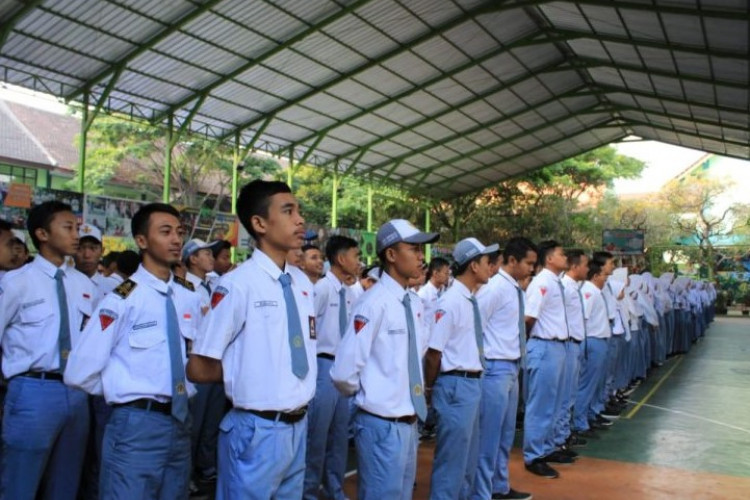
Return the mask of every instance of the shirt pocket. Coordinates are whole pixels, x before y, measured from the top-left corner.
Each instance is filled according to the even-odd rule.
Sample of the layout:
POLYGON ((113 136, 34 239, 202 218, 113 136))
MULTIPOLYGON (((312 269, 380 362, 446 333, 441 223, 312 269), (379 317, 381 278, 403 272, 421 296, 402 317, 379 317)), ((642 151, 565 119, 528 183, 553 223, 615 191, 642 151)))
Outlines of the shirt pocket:
POLYGON ((154 327, 149 328, 145 328, 137 330, 130 330, 128 337, 129 346, 136 349, 148 349, 153 348, 167 341, 166 334, 162 329, 154 327))
POLYGON ((41 306, 37 306, 21 310, 19 315, 22 324, 31 327, 42 327, 47 325, 53 319, 54 311, 47 307, 41 306))

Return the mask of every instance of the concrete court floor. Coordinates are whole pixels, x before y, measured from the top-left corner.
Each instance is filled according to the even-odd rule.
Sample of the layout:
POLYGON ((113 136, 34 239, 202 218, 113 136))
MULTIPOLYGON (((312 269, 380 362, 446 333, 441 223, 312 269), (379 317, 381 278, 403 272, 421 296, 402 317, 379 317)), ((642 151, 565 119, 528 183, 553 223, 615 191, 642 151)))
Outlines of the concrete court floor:
MULTIPOLYGON (((622 417, 609 431, 600 433, 600 439, 590 441, 587 447, 577 449, 581 456, 575 465, 558 467, 560 478, 555 480, 542 479, 525 471, 519 449, 514 447, 511 466, 511 483, 515 489, 532 492, 536 500, 597 499, 750 499, 750 319, 739 317, 717 317, 703 340, 694 345, 689 354, 671 357, 664 366, 653 371, 647 382, 631 395, 631 404, 622 417)), ((428 498, 434 442, 419 445, 417 485, 413 498, 419 500, 428 498)), ((346 490, 349 498, 356 499, 356 472, 347 479, 346 490)))

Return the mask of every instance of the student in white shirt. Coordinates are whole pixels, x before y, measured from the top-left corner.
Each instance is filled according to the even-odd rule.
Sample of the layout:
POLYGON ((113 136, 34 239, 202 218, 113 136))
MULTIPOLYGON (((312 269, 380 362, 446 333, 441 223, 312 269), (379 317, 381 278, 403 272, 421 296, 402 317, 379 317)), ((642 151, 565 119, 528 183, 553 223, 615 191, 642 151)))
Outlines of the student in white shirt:
POLYGON ((424 325, 422 303, 418 296, 407 289, 408 280, 420 277, 423 258, 422 245, 436 241, 438 234, 421 232, 406 220, 396 219, 381 226, 376 236, 376 248, 383 271, 380 279, 355 305, 347 332, 339 345, 331 374, 334 384, 345 395, 354 395, 355 403, 359 409, 355 417, 355 438, 358 462, 358 497, 364 500, 411 499, 416 470, 416 420, 426 418, 427 408, 423 388, 421 359, 427 347, 427 331, 424 325))
POLYGON ((581 365, 580 380, 574 410, 573 431, 580 433, 584 433, 592 427, 591 422, 597 422, 597 413, 595 409, 596 399, 600 393, 605 381, 608 343, 612 333, 604 297, 602 291, 607 279, 604 269, 595 261, 589 263, 588 279, 581 288, 585 306, 586 338, 586 355, 581 365))
POLYGON ((453 251, 455 280, 453 286, 439 298, 434 314, 433 325, 424 362, 425 393, 429 404, 431 399, 437 416, 437 439, 431 479, 430 496, 432 500, 469 498, 476 468, 476 456, 470 458, 470 452, 478 446, 479 432, 479 407, 481 396, 481 377, 485 362, 484 356, 482 320, 475 292, 490 279, 489 254, 499 251, 497 244, 486 247, 474 237, 459 241, 453 251))
POLYGON ((427 327, 431 328, 433 324, 433 320, 437 302, 439 297, 444 291, 451 274, 449 261, 441 257, 436 257, 431 260, 428 268, 426 278, 426 283, 420 287, 417 293, 422 300, 425 311, 425 317, 429 319, 427 327))
MULTIPOLYGON (((570 249, 565 251, 568 261, 568 269, 562 279, 565 292, 566 308, 566 313, 570 334, 567 346, 566 363, 561 389, 563 393, 563 403, 556 424, 555 443, 563 452, 567 449, 568 441, 571 436, 571 429, 572 411, 578 391, 580 366, 580 358, 585 355, 585 337, 584 302, 580 291, 580 287, 587 277, 589 261, 588 257, 581 249, 570 249)), ((580 438, 573 438, 573 442, 580 443, 580 438)))
POLYGON ((32 242, 39 252, 33 262, 7 273, 0 284, 0 342, 3 375, 8 381, 4 407, 2 435, 3 463, 1 474, 3 498, 14 499, 50 498, 71 499, 76 498, 89 428, 88 400, 85 393, 62 382, 70 354, 82 339, 81 329, 91 317, 97 288, 90 279, 67 264, 66 259, 75 253, 79 241, 76 218, 69 205, 54 200, 34 206, 28 214, 27 226, 32 242))
POLYGON ((132 233, 143 257, 142 265, 131 277, 102 299, 71 356, 65 375, 65 382, 95 395, 102 395, 113 408, 103 436, 99 489, 101 498, 183 498, 187 497, 190 472, 190 424, 188 398, 195 394, 195 389, 185 378, 185 365, 189 342, 193 340, 200 325, 200 304, 191 284, 171 274, 170 267, 180 260, 183 232, 178 210, 161 202, 142 206, 132 218, 132 233))
POLYGON ((524 460, 527 471, 543 477, 554 478, 559 474, 546 462, 563 463, 573 463, 573 458, 555 453, 554 434, 554 424, 562 403, 562 394, 558 387, 562 378, 569 335, 563 289, 559 276, 567 267, 567 259, 562 247, 556 241, 544 241, 539 246, 539 263, 545 267, 532 280, 526 292, 526 322, 530 337, 527 346, 527 367, 526 372, 528 387, 524 426, 524 460))
POLYGON ((335 500, 345 500, 343 485, 347 459, 349 418, 349 400, 340 394, 332 383, 330 372, 339 343, 349 325, 350 315, 354 302, 354 296, 346 281, 357 276, 360 265, 360 249, 355 239, 335 234, 326 242, 326 256, 331 268, 315 285, 314 297, 317 340, 317 359, 318 373, 315 396, 310 403, 308 415, 309 423, 308 430, 304 498, 308 500, 318 500, 321 483, 324 487, 328 498, 335 500))
POLYGON ((238 218, 258 244, 251 258, 221 278, 212 295, 211 309, 193 346, 187 369, 191 380, 201 383, 224 381, 225 392, 233 407, 221 422, 219 437, 217 499, 241 499, 299 498, 303 488, 307 431, 307 407, 314 394, 317 374, 316 353, 316 330, 312 290, 297 274, 291 275, 286 260, 289 251, 301 247, 305 233, 304 220, 299 211, 299 204, 285 183, 255 180, 243 187, 237 202, 238 218))
POLYGON ((525 364, 526 344, 525 307, 524 293, 519 283, 531 276, 537 259, 537 249, 529 239, 515 236, 507 242, 503 251, 503 263, 496 275, 476 293, 484 323, 484 348, 486 363, 482 384, 482 396, 480 410, 480 434, 477 466, 471 499, 482 500, 489 498, 526 499, 531 498, 531 494, 514 490, 510 487, 509 470, 510 452, 514 442, 519 394, 519 375, 525 364))

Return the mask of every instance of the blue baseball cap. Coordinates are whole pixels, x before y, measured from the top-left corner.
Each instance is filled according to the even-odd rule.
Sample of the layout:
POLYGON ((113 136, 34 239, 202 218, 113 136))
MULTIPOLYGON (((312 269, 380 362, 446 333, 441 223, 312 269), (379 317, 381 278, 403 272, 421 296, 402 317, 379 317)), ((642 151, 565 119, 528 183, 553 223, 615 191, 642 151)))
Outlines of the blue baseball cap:
POLYGON ((452 254, 456 263, 460 266, 470 261, 480 255, 485 255, 495 253, 499 251, 499 244, 494 244, 485 246, 475 238, 471 237, 462 240, 456 244, 452 254))

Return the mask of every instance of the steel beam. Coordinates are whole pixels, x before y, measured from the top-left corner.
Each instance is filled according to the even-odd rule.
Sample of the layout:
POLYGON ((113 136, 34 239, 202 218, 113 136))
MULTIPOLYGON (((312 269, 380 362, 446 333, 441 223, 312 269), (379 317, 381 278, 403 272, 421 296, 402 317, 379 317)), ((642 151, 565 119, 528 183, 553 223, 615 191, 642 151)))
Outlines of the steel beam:
POLYGON ((44 0, 26 0, 10 18, 5 21, 0 29, 0 51, 1 51, 5 43, 15 27, 28 15, 41 4, 42 4, 44 0))
POLYGON ((297 105, 311 97, 327 90, 394 57, 411 49, 424 42, 442 34, 478 16, 486 13, 519 8, 525 5, 536 4, 540 0, 530 1, 521 1, 515 2, 486 2, 470 10, 466 11, 458 17, 449 20, 436 27, 429 29, 420 35, 405 43, 353 69, 330 80, 319 87, 313 89, 269 111, 262 116, 238 125, 235 129, 226 135, 230 135, 237 130, 241 131, 254 125, 263 119, 274 116, 283 111, 297 105))
MULTIPOLYGON (((209 0, 205 3, 200 5, 180 18, 173 24, 155 34, 143 43, 139 45, 109 67, 99 72, 85 82, 83 86, 65 97, 66 101, 74 98, 86 89, 90 89, 100 81, 109 76, 119 69, 121 70, 127 67, 129 63, 155 46, 168 37, 182 29, 185 25, 199 17, 224 0, 209 0)), ((191 100, 195 99, 194 95, 191 100)))

